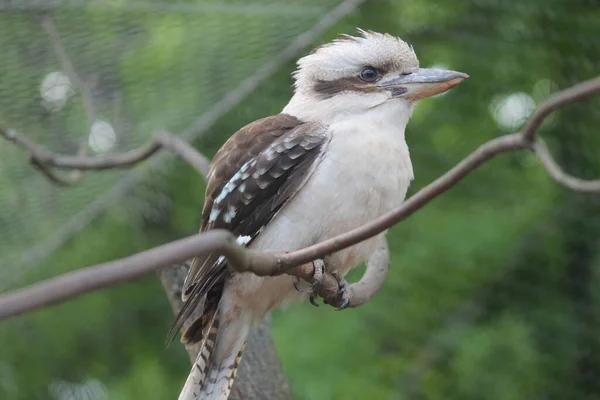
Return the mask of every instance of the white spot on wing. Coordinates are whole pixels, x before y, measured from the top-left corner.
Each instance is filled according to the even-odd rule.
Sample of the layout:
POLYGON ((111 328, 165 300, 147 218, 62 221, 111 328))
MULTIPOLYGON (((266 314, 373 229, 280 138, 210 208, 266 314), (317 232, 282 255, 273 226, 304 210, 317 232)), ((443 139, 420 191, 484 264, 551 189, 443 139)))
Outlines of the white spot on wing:
POLYGON ((241 245, 245 245, 248 244, 251 238, 251 236, 249 235, 242 235, 237 237, 236 242, 241 245))
POLYGON ((229 194, 234 190, 236 185, 236 181, 239 180, 241 174, 239 172, 224 186, 219 195, 215 200, 215 203, 220 203, 229 194))
POLYGON ((288 150, 294 147, 296 145, 293 142, 295 138, 292 136, 290 136, 286 138, 283 143, 284 148, 288 150))
POLYGON ((230 223, 237 213, 237 209, 233 206, 230 205, 228 208, 228 211, 224 214, 223 218, 224 222, 229 223, 230 223))
POLYGON ((217 219, 221 212, 222 211, 217 208, 216 207, 212 209, 209 218, 209 223, 211 223, 215 221, 217 219))
POLYGON ((244 193, 246 189, 246 184, 244 181, 238 188, 238 189, 240 193, 244 193))
POLYGON ((226 196, 232 192, 235 188, 240 180, 244 180, 248 178, 250 174, 246 172, 252 166, 256 165, 257 160, 253 159, 243 164, 238 172, 236 172, 223 188, 214 202, 217 204, 224 200, 226 196))
POLYGON ((277 154, 276 153, 273 149, 274 148, 269 148, 265 153, 265 155, 266 159, 270 161, 276 158, 277 154))

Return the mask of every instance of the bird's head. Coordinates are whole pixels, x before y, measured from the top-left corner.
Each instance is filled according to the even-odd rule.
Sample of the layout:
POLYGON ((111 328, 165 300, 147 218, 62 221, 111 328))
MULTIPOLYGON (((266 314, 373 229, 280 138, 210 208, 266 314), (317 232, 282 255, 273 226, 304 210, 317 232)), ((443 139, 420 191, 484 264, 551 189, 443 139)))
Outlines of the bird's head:
POLYGON ((298 60, 298 68, 294 73, 295 85, 295 94, 288 108, 292 108, 310 118, 311 116, 329 118, 350 113, 354 115, 381 107, 393 112, 410 115, 416 102, 420 99, 444 92, 457 85, 469 76, 463 73, 443 69, 421 68, 412 46, 394 36, 359 29, 360 37, 343 35, 332 42, 316 48, 310 54, 298 60))

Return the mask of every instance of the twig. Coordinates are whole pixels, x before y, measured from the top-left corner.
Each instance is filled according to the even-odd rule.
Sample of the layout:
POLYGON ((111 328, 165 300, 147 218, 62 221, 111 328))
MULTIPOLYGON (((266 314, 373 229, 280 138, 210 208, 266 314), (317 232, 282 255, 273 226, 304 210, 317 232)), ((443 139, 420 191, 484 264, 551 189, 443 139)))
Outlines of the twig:
POLYGON ((541 105, 534 112, 527 121, 522 132, 524 139, 529 142, 533 142, 537 131, 547 116, 556 110, 567 105, 584 99, 600 91, 600 75, 598 77, 579 83, 569 88, 559 91, 553 95, 541 105))
POLYGON ((234 246, 228 247, 232 242, 235 246, 235 237, 227 232, 214 230, 202 235, 197 235, 179 240, 121 259, 68 273, 0 296, 0 320, 32 310, 63 301, 67 299, 93 290, 136 279, 167 265, 184 262, 188 259, 216 248, 227 251, 237 251, 234 246))
POLYGON ((538 138, 533 145, 533 149, 536 153, 550 176, 558 183, 572 190, 586 192, 596 192, 600 191, 600 180, 584 180, 572 176, 563 171, 553 158, 548 148, 542 139, 538 138))
MULTIPOLYGON (((188 143, 174 135, 164 132, 159 132, 146 144, 136 149, 120 154, 108 154, 91 157, 63 155, 50 152, 15 131, 0 128, 0 135, 27 150, 32 162, 46 174, 51 173, 48 168, 87 170, 103 170, 130 167, 149 158, 163 148, 171 151, 193 167, 202 175, 206 175, 210 161, 205 157, 192 149, 188 143)), ((55 178, 48 176, 53 180, 55 178)))
MULTIPOLYGON (((0 296, 0 320, 106 286, 133 279, 153 271, 163 266, 181 262, 195 256, 211 252, 219 253, 227 258, 231 267, 238 271, 249 271, 261 276, 278 275, 288 272, 293 268, 358 243, 383 231, 406 218, 438 196, 457 184, 461 179, 498 154, 518 149, 532 149, 532 142, 525 136, 532 129, 537 129, 549 112, 535 112, 532 119, 540 119, 536 124, 528 123, 523 133, 509 134, 487 142, 482 145, 449 171, 408 199, 403 205, 379 218, 351 231, 309 247, 289 253, 263 252, 245 248, 236 244, 234 236, 226 231, 218 230, 209 231, 201 235, 186 238, 119 260, 87 268, 48 280, 17 291, 0 296)), ((541 110, 557 108, 556 104, 565 105, 561 93, 573 102, 600 91, 600 79, 593 79, 558 94, 540 107, 541 110)))
POLYGON ((33 166, 39 171, 43 174, 52 182, 60 186, 65 187, 69 187, 74 185, 79 182, 80 178, 76 176, 66 177, 61 176, 53 171, 42 164, 36 159, 30 156, 30 161, 33 166))

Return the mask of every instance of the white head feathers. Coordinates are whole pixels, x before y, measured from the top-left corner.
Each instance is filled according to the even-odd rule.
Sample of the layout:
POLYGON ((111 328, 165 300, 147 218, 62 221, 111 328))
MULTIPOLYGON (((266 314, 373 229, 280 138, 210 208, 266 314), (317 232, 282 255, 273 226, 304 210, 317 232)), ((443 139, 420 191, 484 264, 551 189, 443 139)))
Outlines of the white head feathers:
POLYGON ((361 36, 356 37, 348 35, 342 35, 332 42, 317 47, 308 55, 298 60, 298 68, 294 73, 296 90, 309 89, 312 84, 317 81, 329 81, 358 74, 363 67, 370 66, 386 71, 409 72, 419 67, 419 63, 412 47, 401 39, 391 35, 357 29, 361 36))

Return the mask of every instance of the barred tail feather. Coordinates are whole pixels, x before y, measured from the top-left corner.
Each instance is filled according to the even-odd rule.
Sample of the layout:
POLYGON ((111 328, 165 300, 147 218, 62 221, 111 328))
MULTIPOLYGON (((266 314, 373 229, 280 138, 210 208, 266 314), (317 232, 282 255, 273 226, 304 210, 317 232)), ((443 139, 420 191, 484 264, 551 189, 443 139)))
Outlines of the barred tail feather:
POLYGON ((180 395, 178 400, 227 400, 231 391, 239 364, 241 360, 250 326, 244 318, 233 321, 222 321, 218 311, 210 322, 210 326, 205 326, 203 330, 204 336, 204 341, 180 395))
POLYGON ((211 364, 206 374, 199 400, 224 400, 228 399, 230 393, 234 383, 238 367, 242 357, 245 346, 245 340, 241 346, 235 357, 229 358, 224 362, 217 364, 211 364))

